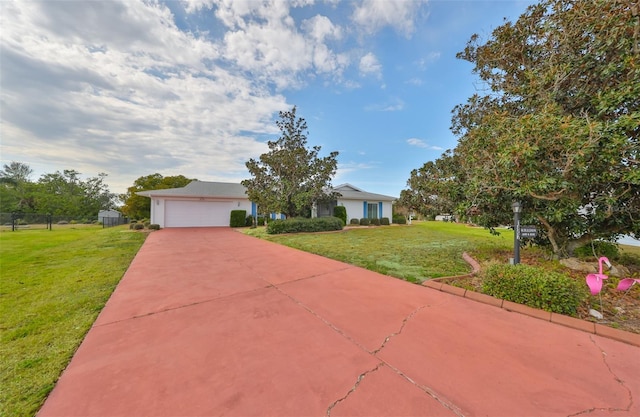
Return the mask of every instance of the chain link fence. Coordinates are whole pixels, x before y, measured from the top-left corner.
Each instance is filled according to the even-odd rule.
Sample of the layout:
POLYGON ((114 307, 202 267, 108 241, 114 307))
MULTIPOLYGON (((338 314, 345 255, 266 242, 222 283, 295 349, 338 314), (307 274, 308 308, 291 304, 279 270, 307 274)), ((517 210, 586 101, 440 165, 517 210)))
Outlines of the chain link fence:
POLYGON ((127 217, 105 217, 100 219, 100 221, 92 219, 78 219, 72 216, 54 216, 49 214, 37 213, 31 213, 15 212, 13 213, 0 213, 0 230, 9 230, 13 231, 20 230, 39 230, 46 229, 51 230, 56 226, 61 226, 79 224, 100 224, 104 227, 111 227, 129 223, 127 217))

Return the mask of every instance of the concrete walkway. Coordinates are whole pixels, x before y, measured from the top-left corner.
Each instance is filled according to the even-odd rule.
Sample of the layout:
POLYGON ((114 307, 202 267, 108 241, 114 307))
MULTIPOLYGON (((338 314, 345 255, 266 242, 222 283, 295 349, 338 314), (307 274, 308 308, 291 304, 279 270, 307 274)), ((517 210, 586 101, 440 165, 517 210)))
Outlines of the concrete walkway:
POLYGON ((640 416, 640 347, 634 346, 410 283, 247 236, 229 229, 165 229, 150 235, 38 415, 47 416, 409 416, 640 416))

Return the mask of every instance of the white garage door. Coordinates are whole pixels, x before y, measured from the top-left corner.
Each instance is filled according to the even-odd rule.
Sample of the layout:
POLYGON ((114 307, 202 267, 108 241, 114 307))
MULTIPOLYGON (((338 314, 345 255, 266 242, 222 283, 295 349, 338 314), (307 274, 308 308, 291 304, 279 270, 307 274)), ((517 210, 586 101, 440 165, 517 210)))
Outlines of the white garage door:
POLYGON ((232 209, 233 202, 192 201, 171 201, 166 201, 165 210, 165 227, 198 227, 229 226, 230 220, 230 213, 232 209))

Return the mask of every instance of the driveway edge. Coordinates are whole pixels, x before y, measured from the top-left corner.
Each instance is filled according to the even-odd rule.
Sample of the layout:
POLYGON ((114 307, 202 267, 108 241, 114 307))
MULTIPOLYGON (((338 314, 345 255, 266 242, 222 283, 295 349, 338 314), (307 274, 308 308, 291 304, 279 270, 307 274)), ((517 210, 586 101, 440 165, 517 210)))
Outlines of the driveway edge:
POLYGON ((633 333, 623 330, 613 328, 605 325, 584 320, 523 305, 499 299, 489 295, 476 292, 466 289, 449 285, 439 281, 442 280, 456 278, 460 279, 472 277, 480 271, 480 264, 465 252, 462 256, 465 261, 470 264, 473 269, 471 273, 458 276, 436 278, 422 282, 422 285, 433 289, 469 299, 478 302, 501 308, 508 311, 526 315, 535 318, 551 322, 578 330, 623 342, 632 345, 640 347, 640 334, 633 333))

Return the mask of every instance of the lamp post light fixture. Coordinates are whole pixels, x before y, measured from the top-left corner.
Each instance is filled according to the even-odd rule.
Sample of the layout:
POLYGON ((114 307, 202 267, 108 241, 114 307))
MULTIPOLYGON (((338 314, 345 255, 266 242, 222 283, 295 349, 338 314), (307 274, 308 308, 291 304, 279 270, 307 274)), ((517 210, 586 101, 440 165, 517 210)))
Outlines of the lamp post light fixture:
POLYGON ((520 216, 522 209, 522 204, 518 201, 512 202, 512 208, 514 215, 514 255, 513 264, 516 265, 520 263, 520 216))

